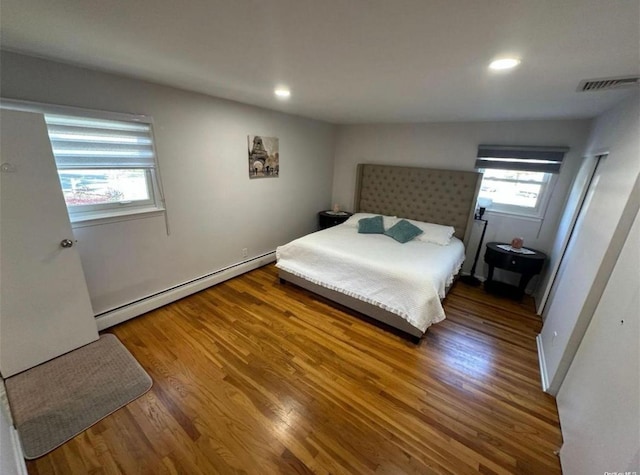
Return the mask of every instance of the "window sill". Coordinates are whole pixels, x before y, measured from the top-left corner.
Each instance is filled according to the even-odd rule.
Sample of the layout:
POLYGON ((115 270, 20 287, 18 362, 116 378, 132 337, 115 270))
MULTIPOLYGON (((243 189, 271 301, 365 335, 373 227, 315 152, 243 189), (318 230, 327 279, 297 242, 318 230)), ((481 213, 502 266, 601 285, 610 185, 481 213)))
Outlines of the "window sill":
POLYGON ((498 210, 487 210, 484 216, 491 215, 500 216, 510 218, 515 218, 520 219, 537 222, 542 222, 544 218, 541 216, 521 214, 513 212, 502 211, 498 210))
POLYGON ((98 212, 93 213, 82 216, 70 216, 70 219, 72 228, 77 228, 100 225, 123 221, 147 218, 157 216, 164 214, 165 210, 164 208, 152 207, 147 208, 137 208, 118 211, 98 212))

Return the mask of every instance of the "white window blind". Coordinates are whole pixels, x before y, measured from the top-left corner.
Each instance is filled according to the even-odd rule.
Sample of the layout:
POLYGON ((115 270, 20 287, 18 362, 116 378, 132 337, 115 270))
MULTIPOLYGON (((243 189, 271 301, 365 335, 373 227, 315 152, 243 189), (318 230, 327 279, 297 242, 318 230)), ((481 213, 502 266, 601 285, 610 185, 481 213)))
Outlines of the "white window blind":
POLYGON ((58 169, 125 168, 155 168, 155 157, 150 123, 134 122, 45 114, 50 140, 58 169))

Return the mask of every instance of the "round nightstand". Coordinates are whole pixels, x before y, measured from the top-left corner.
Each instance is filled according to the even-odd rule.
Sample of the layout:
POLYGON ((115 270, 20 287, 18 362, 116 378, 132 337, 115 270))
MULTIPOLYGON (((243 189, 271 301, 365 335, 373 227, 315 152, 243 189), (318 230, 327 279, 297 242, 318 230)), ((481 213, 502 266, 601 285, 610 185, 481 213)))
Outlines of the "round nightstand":
POLYGON ((527 285, 532 277, 540 272, 547 258, 546 254, 536 250, 527 248, 531 253, 516 252, 502 248, 498 246, 509 246, 509 243, 490 242, 486 244, 486 249, 484 260, 489 266, 489 273, 484 285, 486 291, 492 293, 501 294, 516 299, 522 299, 527 285), (515 286, 492 280, 495 267, 521 274, 519 285, 515 286))
POLYGON ((324 229, 343 223, 353 214, 345 211, 334 212, 330 210, 326 210, 318 213, 318 221, 320 229, 324 229))

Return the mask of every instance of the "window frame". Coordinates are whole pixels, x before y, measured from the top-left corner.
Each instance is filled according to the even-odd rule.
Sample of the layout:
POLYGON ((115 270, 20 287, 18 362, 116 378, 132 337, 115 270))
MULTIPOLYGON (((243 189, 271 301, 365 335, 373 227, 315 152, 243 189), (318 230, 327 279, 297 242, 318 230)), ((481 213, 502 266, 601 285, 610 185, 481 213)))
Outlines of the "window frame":
MULTIPOLYGON (((151 148, 153 155, 153 166, 141 166, 136 169, 144 169, 145 173, 147 189, 150 199, 130 202, 122 202, 104 203, 92 205, 69 205, 65 202, 72 227, 79 227, 129 219, 141 218, 159 214, 166 214, 165 202, 156 148, 153 120, 150 116, 98 110, 51 104, 7 99, 1 98, 0 105, 5 108, 38 113, 44 116, 51 115, 73 116, 86 119, 100 119, 145 124, 149 126, 149 134, 151 141, 151 148)), ((56 161, 57 171, 86 169, 89 167, 59 167, 56 161)), ((126 168, 116 166, 110 167, 98 166, 91 169, 122 170, 126 168)))
MULTIPOLYGON (((540 186, 535 208, 514 204, 492 203, 488 210, 501 214, 505 214, 542 220, 546 213, 556 182, 569 147, 561 146, 501 145, 479 144, 474 168, 483 174, 480 189, 485 185, 485 173, 489 170, 517 172, 535 172, 544 174, 544 180, 540 186)), ((488 178, 488 180, 508 182, 513 180, 488 178)), ((525 180, 524 183, 541 183, 525 180)), ((520 179, 515 182, 522 182, 520 179)))
MULTIPOLYGON (((155 170, 150 168, 138 168, 145 172, 145 179, 146 187, 149 197, 145 200, 119 201, 120 202, 80 205, 71 205, 67 204, 68 213, 73 223, 95 219, 96 216, 104 217, 111 212, 115 215, 125 212, 128 214, 134 214, 137 212, 145 212, 144 210, 156 209, 160 211, 157 206, 157 201, 158 191, 154 179, 155 170)), ((121 168, 113 168, 102 167, 98 168, 94 168, 91 170, 125 170, 121 168)), ((66 170, 81 170, 78 168, 66 168, 62 169, 58 169, 58 172, 66 170)))
MULTIPOLYGON (((546 172, 539 172, 544 174, 544 182, 528 182, 541 185, 540 190, 535 207, 529 207, 511 204, 498 203, 494 201, 491 206, 487 211, 494 213, 534 218, 542 219, 546 211, 553 190, 557 179, 557 174, 546 172)), ((492 181, 513 182, 527 183, 526 181, 489 178, 487 179, 492 181)), ((483 174, 480 187, 482 188, 485 184, 485 172, 489 169, 478 169, 479 172, 483 174)), ((491 170, 510 171, 514 171, 509 168, 494 168, 491 170)))

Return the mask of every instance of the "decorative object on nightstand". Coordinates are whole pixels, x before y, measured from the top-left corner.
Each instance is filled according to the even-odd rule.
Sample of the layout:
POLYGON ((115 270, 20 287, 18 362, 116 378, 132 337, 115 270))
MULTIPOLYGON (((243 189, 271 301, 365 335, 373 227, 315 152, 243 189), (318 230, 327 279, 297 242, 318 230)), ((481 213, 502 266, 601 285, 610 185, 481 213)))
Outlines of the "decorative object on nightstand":
POLYGON ((486 246, 486 250, 484 258, 485 262, 489 265, 489 273, 484 285, 486 291, 492 293, 509 297, 518 300, 522 299, 527 285, 532 277, 540 273, 547 257, 544 253, 533 249, 521 248, 514 248, 508 243, 489 242, 486 246), (495 267, 521 274, 519 285, 516 286, 493 280, 493 275, 495 267))
POLYGON ((347 220, 347 219, 353 214, 345 211, 340 211, 326 210, 318 213, 318 223, 320 229, 324 229, 341 224, 347 220))
POLYGON ((488 220, 484 219, 483 217, 486 210, 494 202, 490 199, 486 198, 479 198, 477 203, 478 209, 474 216, 474 219, 484 223, 482 233, 480 238, 472 267, 469 275, 461 276, 459 280, 468 285, 477 286, 481 283, 479 279, 475 277, 476 268, 487 228, 488 220))

